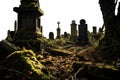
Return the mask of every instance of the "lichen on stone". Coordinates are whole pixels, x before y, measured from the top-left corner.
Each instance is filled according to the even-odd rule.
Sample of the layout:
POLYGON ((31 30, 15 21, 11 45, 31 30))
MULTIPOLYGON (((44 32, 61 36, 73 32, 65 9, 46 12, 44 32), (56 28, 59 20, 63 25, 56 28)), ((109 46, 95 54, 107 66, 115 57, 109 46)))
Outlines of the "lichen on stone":
POLYGON ((47 80, 45 79, 50 80, 51 79, 49 75, 49 74, 44 73, 43 69, 44 70, 45 70, 45 66, 44 66, 37 60, 36 55, 32 50, 22 50, 20 51, 16 51, 11 54, 6 58, 5 63, 7 68, 13 69, 21 72, 31 77, 36 80, 47 80))

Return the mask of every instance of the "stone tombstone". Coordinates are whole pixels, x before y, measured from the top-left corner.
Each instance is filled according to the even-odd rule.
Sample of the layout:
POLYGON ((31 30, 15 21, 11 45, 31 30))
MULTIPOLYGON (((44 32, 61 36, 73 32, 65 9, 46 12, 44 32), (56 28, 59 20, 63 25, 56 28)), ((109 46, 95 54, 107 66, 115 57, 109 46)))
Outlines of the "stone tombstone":
POLYGON ((96 41, 97 41, 99 36, 98 37, 97 28, 96 26, 93 26, 93 30, 91 40, 96 41))
POLYGON ((59 24, 60 26, 60 22, 58 20, 57 25, 58 23, 57 33, 57 37, 55 38, 60 39, 61 37, 61 30, 59 24))
POLYGON ((64 38, 68 38, 68 33, 66 32, 64 32, 64 38))
POLYGON ((80 20, 80 25, 78 25, 78 30, 79 34, 78 37, 78 41, 80 44, 84 44, 88 43, 89 39, 88 41, 88 33, 86 21, 83 19, 80 20))
POLYGON ((43 14, 43 12, 40 8, 39 4, 39 0, 21 0, 21 5, 18 7, 14 7, 14 9, 13 9, 18 15, 18 20, 17 18, 18 22, 17 20, 18 24, 18 28, 16 33, 15 40, 22 40, 20 39, 24 40, 28 40, 32 39, 34 40, 41 37, 41 32, 40 28, 41 24, 40 23, 41 19, 40 18, 43 14))
POLYGON ((97 34, 97 27, 95 26, 93 26, 93 34, 97 34))
POLYGON ((74 19, 73 21, 72 19, 72 23, 70 24, 71 26, 71 38, 70 38, 72 41, 76 41, 77 39, 77 25, 74 19))
POLYGON ((49 33, 49 38, 50 40, 54 40, 54 33, 52 32, 49 33))

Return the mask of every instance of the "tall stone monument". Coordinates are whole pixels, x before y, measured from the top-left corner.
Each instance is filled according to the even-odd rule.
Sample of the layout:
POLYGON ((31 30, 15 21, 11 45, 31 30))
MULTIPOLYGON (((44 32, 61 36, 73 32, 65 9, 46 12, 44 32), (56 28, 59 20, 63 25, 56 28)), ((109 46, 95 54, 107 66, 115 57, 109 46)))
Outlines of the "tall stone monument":
POLYGON ((80 25, 78 25, 78 29, 79 33, 78 40, 77 42, 81 45, 88 44, 89 40, 88 37, 88 33, 86 21, 83 19, 80 20, 80 25))
POLYGON ((70 24, 71 26, 71 38, 70 36, 71 41, 76 41, 77 39, 77 25, 75 21, 76 20, 72 20, 72 23, 70 24))
POLYGON ((37 39, 40 39, 42 36, 42 32, 41 28, 42 29, 40 21, 41 21, 41 18, 39 18, 43 15, 43 11, 40 9, 39 0, 21 0, 21 3, 19 7, 14 7, 14 9, 13 9, 18 15, 17 22, 18 22, 17 26, 18 25, 16 30, 14 40, 16 45, 21 46, 19 47, 23 47, 24 46, 25 48, 32 49, 39 51, 40 50, 41 44, 40 40, 37 39))
POLYGON ((21 5, 18 7, 14 7, 14 9, 13 9, 18 15, 18 27, 17 31, 15 35, 15 40, 22 40, 20 39, 27 40, 33 39, 37 40, 36 39, 41 37, 41 33, 42 35, 40 28, 41 30, 40 26, 41 28, 40 19, 41 21, 40 17, 43 15, 43 11, 40 9, 39 0, 21 0, 21 5))
POLYGON ((59 24, 60 26, 60 22, 57 22, 58 26, 57 31, 57 37, 55 38, 60 39, 61 37, 61 30, 59 24))

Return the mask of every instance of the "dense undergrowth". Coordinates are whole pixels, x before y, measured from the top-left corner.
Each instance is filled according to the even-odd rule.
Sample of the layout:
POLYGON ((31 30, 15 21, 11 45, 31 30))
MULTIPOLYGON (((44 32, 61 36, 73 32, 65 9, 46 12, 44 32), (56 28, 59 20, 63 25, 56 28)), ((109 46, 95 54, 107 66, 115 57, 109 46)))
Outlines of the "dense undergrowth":
POLYGON ((120 66, 119 45, 115 46, 99 46, 99 47, 91 45, 82 46, 78 46, 74 44, 69 42, 65 42, 64 40, 60 40, 52 41, 44 40, 45 38, 42 40, 46 41, 46 48, 41 50, 41 52, 36 53, 31 50, 28 50, 24 48, 20 50, 14 52, 7 56, 5 60, 1 62, 0 69, 0 74, 1 80, 6 80, 10 79, 15 80, 13 79, 20 80, 66 80, 64 79, 71 80, 75 80, 80 79, 80 80, 84 79, 89 80, 115 80, 119 80, 120 72, 119 74, 120 66))

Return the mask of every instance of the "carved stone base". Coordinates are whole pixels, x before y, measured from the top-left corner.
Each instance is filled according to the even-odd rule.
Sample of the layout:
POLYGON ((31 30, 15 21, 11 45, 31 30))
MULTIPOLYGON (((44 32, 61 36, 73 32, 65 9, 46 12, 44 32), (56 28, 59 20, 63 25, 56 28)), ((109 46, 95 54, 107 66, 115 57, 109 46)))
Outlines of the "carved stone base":
POLYGON ((19 40, 15 41, 16 46, 19 46, 21 48, 25 47, 27 49, 31 49, 35 52, 40 52, 42 48, 43 45, 41 41, 39 40, 19 40))

